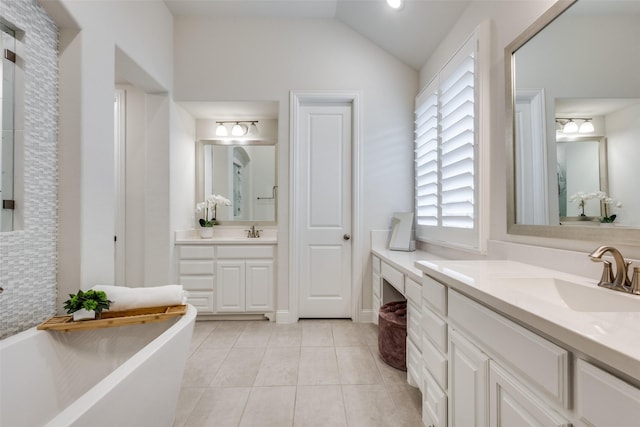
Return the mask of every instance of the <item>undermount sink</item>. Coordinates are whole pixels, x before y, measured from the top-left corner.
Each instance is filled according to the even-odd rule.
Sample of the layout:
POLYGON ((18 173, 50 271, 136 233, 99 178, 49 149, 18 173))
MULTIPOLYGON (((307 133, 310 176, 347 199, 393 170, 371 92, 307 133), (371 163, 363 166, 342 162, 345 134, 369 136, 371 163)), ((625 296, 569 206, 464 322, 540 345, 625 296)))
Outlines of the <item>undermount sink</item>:
POLYGON ((510 290, 519 292, 555 305, 568 308, 574 311, 585 312, 640 312, 640 296, 625 293, 599 287, 595 284, 583 284, 555 278, 511 278, 509 279, 497 279, 493 284, 509 286, 510 290))

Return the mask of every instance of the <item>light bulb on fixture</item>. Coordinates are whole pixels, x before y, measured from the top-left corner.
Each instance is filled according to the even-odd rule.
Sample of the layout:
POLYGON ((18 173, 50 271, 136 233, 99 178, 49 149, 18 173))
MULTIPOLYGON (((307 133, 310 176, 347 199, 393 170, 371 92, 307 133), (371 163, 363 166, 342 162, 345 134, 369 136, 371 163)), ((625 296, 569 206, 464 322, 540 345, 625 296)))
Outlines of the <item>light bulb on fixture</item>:
POLYGON ((594 126, 590 119, 586 119, 580 126, 579 129, 579 133, 591 133, 595 131, 594 126))
POLYGON ((226 127, 225 127, 224 123, 220 122, 219 122, 216 128, 215 134, 217 135, 215 136, 228 136, 228 132, 226 127))
POLYGON ((250 126, 249 127, 248 134, 252 136, 257 136, 259 133, 256 123, 258 122, 251 122, 250 126))
POLYGON ((242 136, 246 134, 247 132, 247 126, 238 122, 236 122, 233 126, 231 131, 231 135, 234 136, 242 136))
POLYGON ((562 122, 557 119, 556 120, 556 132, 562 132, 564 127, 562 122))
POLYGON ((578 126, 576 122, 575 123, 572 119, 568 119, 570 120, 565 124, 563 129, 563 133, 574 133, 578 132, 578 126))
POLYGON ((402 8, 404 1, 405 0, 386 0, 387 4, 393 9, 398 10, 402 8))

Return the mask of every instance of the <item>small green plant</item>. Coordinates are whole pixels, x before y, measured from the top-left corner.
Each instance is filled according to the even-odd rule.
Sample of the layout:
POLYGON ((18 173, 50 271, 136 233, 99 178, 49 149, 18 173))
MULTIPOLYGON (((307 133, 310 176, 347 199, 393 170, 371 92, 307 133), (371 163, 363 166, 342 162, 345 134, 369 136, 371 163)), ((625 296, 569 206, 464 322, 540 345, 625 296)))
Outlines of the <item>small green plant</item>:
POLYGON ((88 311, 94 311, 99 314, 104 310, 108 310, 112 301, 108 300, 105 292, 101 291, 89 290, 85 292, 79 290, 77 294, 69 294, 70 299, 64 302, 64 309, 66 309, 68 314, 71 314, 81 309, 84 309, 88 311))

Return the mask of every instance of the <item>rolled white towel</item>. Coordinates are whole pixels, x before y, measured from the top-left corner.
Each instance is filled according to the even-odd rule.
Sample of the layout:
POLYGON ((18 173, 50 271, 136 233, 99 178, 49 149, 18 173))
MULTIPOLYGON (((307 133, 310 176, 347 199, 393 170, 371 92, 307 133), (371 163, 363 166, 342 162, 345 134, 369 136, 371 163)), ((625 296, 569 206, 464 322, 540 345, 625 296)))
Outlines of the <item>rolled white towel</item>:
POLYGON ((169 285, 153 287, 147 287, 131 288, 123 286, 101 285, 96 285, 91 289, 103 291, 107 294, 107 298, 112 302, 108 311, 120 311, 140 308, 175 305, 183 304, 185 301, 185 292, 181 285, 169 285))

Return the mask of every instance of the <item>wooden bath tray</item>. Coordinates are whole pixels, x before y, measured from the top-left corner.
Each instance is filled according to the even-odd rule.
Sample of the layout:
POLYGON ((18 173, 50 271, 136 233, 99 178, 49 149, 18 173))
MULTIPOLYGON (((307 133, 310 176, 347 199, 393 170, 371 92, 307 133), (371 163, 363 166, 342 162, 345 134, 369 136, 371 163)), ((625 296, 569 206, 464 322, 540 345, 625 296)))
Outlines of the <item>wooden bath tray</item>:
POLYGON ((103 311, 100 319, 93 320, 73 321, 73 315, 55 316, 44 322, 37 327, 38 330, 49 330, 66 332, 83 330, 96 329, 164 321, 171 318, 183 315, 187 312, 187 305, 177 305, 173 306, 167 306, 143 308, 121 311, 103 311))

